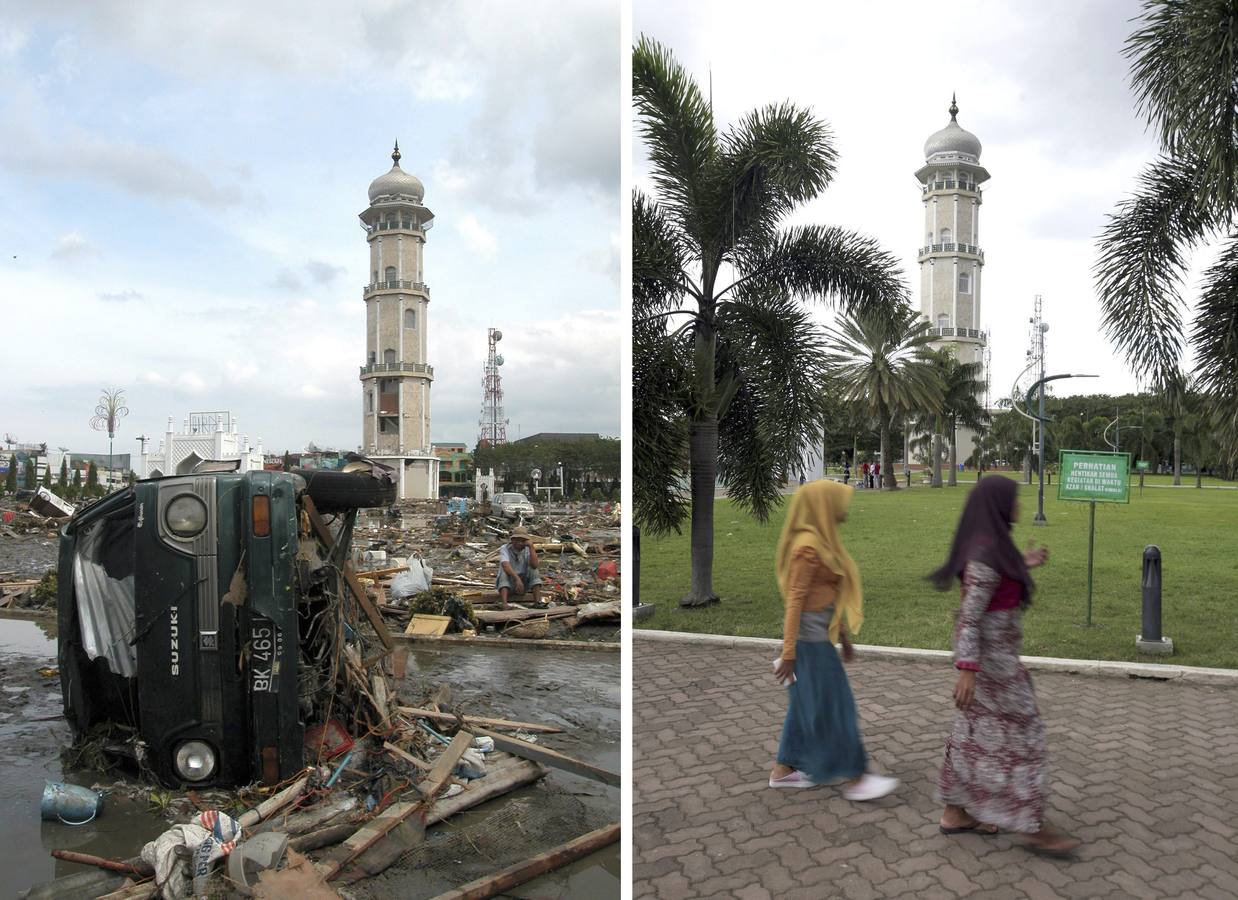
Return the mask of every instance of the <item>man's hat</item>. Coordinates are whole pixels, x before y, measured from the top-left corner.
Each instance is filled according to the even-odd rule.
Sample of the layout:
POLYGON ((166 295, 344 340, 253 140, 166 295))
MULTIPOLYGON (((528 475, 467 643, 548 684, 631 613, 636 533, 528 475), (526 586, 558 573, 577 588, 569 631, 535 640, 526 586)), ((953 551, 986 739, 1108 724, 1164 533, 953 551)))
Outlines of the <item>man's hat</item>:
POLYGON ((522 526, 517 526, 511 533, 510 537, 513 539, 518 538, 529 539, 530 535, 527 529, 522 526))

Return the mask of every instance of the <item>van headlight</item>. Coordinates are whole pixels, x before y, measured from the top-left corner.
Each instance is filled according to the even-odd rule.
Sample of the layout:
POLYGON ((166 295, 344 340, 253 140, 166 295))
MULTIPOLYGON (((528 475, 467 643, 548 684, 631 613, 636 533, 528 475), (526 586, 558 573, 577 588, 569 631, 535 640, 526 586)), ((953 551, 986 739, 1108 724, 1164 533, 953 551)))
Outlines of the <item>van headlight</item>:
POLYGON ((198 782, 208 779, 215 771, 217 761, 215 752, 207 743, 196 740, 191 740, 183 743, 177 749, 174 762, 176 771, 179 776, 187 781, 198 782))
POLYGON ((164 514, 164 521, 171 534, 181 538, 190 538, 201 532, 206 527, 207 511, 205 503, 198 497, 192 494, 182 494, 175 497, 168 505, 164 514))

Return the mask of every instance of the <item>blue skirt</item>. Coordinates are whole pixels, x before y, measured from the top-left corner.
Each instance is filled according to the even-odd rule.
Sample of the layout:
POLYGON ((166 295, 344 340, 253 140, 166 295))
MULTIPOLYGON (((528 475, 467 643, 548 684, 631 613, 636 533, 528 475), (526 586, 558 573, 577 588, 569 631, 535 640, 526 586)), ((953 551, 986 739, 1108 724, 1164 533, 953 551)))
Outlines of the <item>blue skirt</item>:
POLYGON ((855 779, 866 771, 867 757, 859 730, 858 713, 843 665, 833 645, 827 641, 801 641, 796 644, 795 682, 787 688, 789 701, 777 758, 778 763, 800 770, 817 782, 855 779))

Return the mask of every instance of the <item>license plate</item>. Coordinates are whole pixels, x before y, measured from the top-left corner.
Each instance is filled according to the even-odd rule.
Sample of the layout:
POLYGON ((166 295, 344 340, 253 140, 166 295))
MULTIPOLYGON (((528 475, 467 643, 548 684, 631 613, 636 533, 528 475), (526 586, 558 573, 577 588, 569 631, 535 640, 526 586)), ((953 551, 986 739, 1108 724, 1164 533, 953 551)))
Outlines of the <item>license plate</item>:
POLYGON ((269 619, 256 618, 251 626, 250 655, 250 674, 251 693, 274 693, 278 691, 280 649, 282 645, 282 634, 269 619))

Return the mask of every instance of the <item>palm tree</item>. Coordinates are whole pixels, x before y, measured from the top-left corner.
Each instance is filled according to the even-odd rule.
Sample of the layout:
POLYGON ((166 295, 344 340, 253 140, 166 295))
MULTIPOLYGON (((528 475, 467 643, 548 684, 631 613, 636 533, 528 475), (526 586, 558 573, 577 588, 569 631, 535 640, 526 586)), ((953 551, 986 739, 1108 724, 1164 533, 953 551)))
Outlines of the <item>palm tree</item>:
POLYGON ((656 198, 636 191, 633 198, 633 317, 634 323, 633 456, 637 521, 655 533, 678 528, 691 511, 692 591, 680 602, 692 607, 716 600, 712 585, 714 494, 718 475, 730 496, 762 520, 781 499, 777 478, 783 468, 798 471, 821 437, 823 360, 819 338, 801 300, 833 300, 846 310, 874 310, 907 297, 898 262, 872 240, 838 227, 782 225, 797 206, 819 195, 832 181, 837 155, 826 124, 789 102, 753 110, 721 133, 699 87, 665 46, 643 36, 633 50, 633 100, 656 198), (691 507, 682 497, 682 460, 686 457, 691 507))
POLYGON ((1121 203, 1102 231, 1095 273, 1107 333, 1139 376, 1160 384, 1174 377, 1181 363, 1185 343, 1181 282, 1191 266, 1190 251, 1220 237, 1223 245, 1214 263, 1205 271, 1190 340, 1196 374, 1210 413, 1219 426, 1230 462, 1238 455, 1238 271, 1238 106, 1238 4, 1230 0, 1146 0, 1138 29, 1128 39, 1124 53, 1132 62, 1132 83, 1140 111, 1161 139, 1161 156, 1142 172, 1136 194, 1121 203))
MULTIPOLYGON (((957 486, 957 431, 959 426, 977 431, 987 423, 989 417, 978 399, 985 386, 982 363, 964 363, 959 360, 952 345, 931 352, 931 360, 942 388, 942 399, 938 414, 939 427, 935 431, 948 437, 949 469, 948 486, 957 486)), ((934 478, 933 486, 940 487, 940 453, 935 453, 934 478)))
POLYGON ((889 452, 890 436, 894 420, 908 411, 940 404, 942 398, 941 387, 926 357, 932 337, 928 333, 929 324, 908 306, 904 305, 892 315, 862 314, 843 318, 830 332, 830 363, 833 377, 842 392, 842 399, 876 421, 879 433, 883 488, 895 491, 897 484, 889 452))

